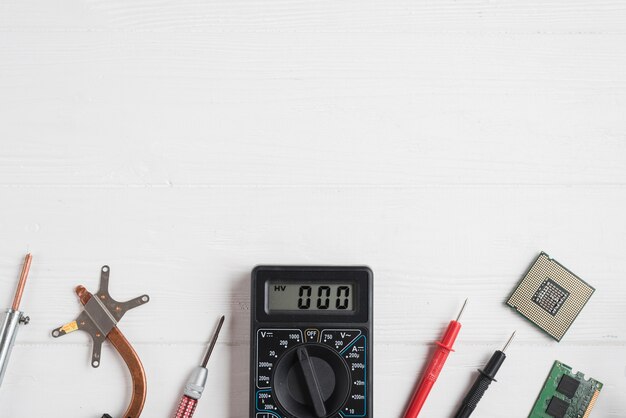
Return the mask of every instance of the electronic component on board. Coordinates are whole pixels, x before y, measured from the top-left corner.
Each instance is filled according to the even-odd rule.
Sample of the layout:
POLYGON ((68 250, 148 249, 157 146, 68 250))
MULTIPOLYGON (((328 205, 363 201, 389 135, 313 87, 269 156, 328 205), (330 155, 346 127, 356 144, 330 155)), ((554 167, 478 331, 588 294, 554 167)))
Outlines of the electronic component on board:
POLYGON ((589 417, 603 386, 601 382, 591 378, 587 380, 584 374, 580 372, 574 374, 570 367, 556 360, 553 366, 541 392, 528 418, 587 418, 589 417))

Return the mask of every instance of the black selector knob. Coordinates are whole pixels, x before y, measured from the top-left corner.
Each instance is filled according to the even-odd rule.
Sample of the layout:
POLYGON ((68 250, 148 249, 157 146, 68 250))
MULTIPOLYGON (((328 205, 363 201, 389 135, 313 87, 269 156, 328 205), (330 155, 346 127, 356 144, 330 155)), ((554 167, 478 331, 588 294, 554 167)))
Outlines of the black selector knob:
POLYGON ((277 364, 272 381, 273 390, 279 405, 291 416, 295 418, 326 418, 335 415, 345 402, 349 394, 351 385, 348 366, 341 356, 331 348, 320 344, 302 344, 288 351, 280 358, 277 364))

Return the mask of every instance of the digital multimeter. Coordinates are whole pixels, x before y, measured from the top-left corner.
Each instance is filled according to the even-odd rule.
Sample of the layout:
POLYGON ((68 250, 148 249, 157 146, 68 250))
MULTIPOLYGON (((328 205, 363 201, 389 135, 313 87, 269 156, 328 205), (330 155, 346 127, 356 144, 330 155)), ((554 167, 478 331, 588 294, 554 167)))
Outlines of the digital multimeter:
POLYGON ((366 267, 353 267, 259 266, 252 271, 251 312, 251 395, 250 418, 373 418, 372 403, 372 271, 366 267))

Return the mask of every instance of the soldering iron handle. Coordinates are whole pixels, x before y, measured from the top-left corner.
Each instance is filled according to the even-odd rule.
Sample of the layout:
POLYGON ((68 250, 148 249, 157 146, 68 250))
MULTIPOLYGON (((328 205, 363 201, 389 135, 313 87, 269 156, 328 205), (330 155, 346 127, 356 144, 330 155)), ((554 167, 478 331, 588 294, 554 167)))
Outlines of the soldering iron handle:
POLYGON ((196 408, 199 400, 183 395, 180 402, 176 412, 173 418, 192 418, 196 408))
POLYGON ((9 309, 7 309, 3 318, 0 319, 0 384, 1 386, 8 365, 11 353, 15 344, 16 336, 21 323, 23 322, 24 317, 22 312, 9 309))

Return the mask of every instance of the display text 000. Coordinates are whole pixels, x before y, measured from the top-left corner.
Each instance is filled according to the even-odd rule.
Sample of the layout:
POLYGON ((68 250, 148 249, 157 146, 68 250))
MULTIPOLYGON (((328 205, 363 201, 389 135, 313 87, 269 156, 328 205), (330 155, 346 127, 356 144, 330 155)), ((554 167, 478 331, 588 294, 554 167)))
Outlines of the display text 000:
POLYGON ((323 310, 328 309, 331 305, 331 298, 334 299, 335 309, 344 310, 348 308, 350 299, 350 286, 338 286, 335 295, 331 295, 332 292, 330 286, 319 286, 318 288, 316 297, 314 298, 312 294, 313 290, 311 286, 304 285, 299 287, 299 291, 298 308, 304 310, 311 308, 312 299, 315 299, 317 308, 323 310))

